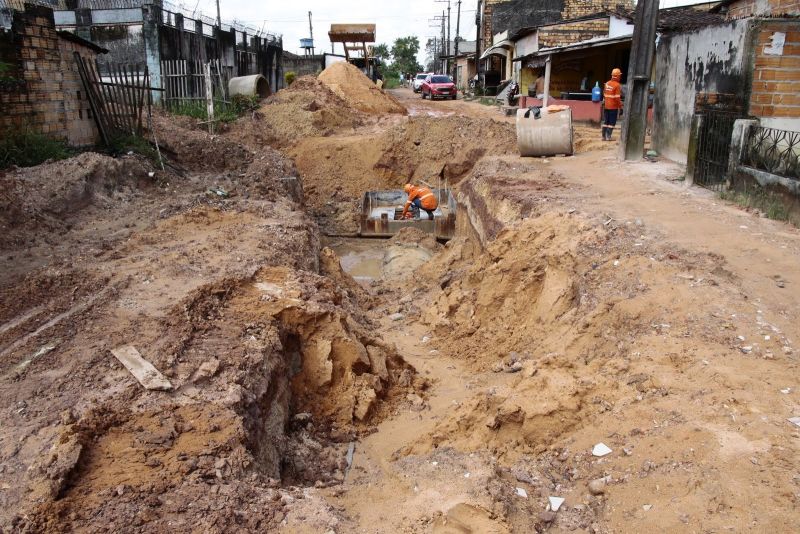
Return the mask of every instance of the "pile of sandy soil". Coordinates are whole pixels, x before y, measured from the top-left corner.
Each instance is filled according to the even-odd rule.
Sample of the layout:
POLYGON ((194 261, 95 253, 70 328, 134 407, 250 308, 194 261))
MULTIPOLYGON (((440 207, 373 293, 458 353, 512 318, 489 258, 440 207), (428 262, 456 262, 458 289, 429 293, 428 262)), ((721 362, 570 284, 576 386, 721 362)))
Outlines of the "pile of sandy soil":
POLYGON ((513 154, 516 150, 516 140, 513 124, 454 116, 450 117, 414 117, 391 126, 375 136, 338 136, 334 138, 305 138, 288 150, 302 176, 308 203, 331 230, 352 231, 357 223, 357 209, 364 191, 397 188, 408 182, 424 181, 436 186, 440 183, 454 185, 464 178, 481 158, 489 154, 513 154))
POLYGON ((363 124, 362 114, 314 76, 305 76, 297 79, 287 88, 278 92, 266 99, 258 112, 240 119, 231 125, 224 136, 255 148, 266 145, 281 147, 289 146, 301 138, 320 136, 328 136, 336 132, 351 130, 363 124))
POLYGON ((341 97, 352 107, 366 113, 375 114, 384 114, 388 113, 407 114, 406 108, 391 95, 382 91, 354 65, 344 61, 335 63, 321 72, 318 79, 341 97))
POLYGON ((345 477, 347 444, 370 428, 424 382, 378 334, 361 309, 359 288, 329 252, 321 254, 317 225, 302 212, 303 192, 292 161, 268 146, 259 151, 160 117, 157 127, 167 152, 181 163, 155 172, 136 158, 111 159, 94 153, 5 175, 22 189, 7 189, 21 235, 0 247, 0 256, 11 268, 0 271, 0 394, 11 400, 0 412, 0 459, 4 483, 0 493, 0 530, 59 532, 66 530, 188 529, 262 531, 276 529, 288 512, 302 514, 321 532, 336 526, 340 513, 305 495, 306 487, 336 484, 345 477), (172 391, 148 391, 111 355, 111 349, 130 344, 171 382, 172 391), (60 224, 60 234, 50 237, 49 227, 37 225, 43 213, 60 224))
POLYGON ((133 199, 139 190, 154 187, 154 181, 149 174, 153 168, 152 162, 137 156, 127 156, 115 159, 98 153, 86 152, 68 160, 9 171, 0 175, 0 248, 7 248, 26 239, 25 231, 34 233, 46 229, 50 232, 63 232, 68 223, 66 219, 91 205, 108 206, 133 199))

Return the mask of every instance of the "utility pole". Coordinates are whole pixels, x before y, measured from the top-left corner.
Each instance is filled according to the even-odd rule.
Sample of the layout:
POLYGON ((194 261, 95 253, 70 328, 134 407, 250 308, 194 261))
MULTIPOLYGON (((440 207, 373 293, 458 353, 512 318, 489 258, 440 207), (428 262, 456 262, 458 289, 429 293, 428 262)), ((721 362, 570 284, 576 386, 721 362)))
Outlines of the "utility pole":
POLYGON ((461 0, 458 0, 457 7, 457 14, 456 31, 454 43, 454 52, 453 56, 454 60, 453 71, 453 79, 458 87, 459 80, 457 76, 458 62, 457 58, 459 50, 459 44, 460 22, 461 0))
MULTIPOLYGON (((434 66, 434 70, 437 72, 447 72, 443 70, 443 57, 445 50, 445 41, 446 37, 445 28, 445 12, 443 11, 441 16, 435 16, 430 22, 440 21, 441 36, 439 49, 435 57, 434 66)), ((438 25, 430 27, 437 27, 438 25)))
POLYGON ((217 18, 217 24, 221 32, 221 19, 220 4, 219 0, 216 0, 217 18))
POLYGON ((442 16, 435 16, 431 19, 429 19, 430 27, 440 29, 442 38, 438 41, 439 47, 436 46, 437 40, 434 36, 434 55, 433 70, 437 72, 441 72, 441 60, 442 62, 441 51, 444 46, 444 11, 442 16))
MULTIPOLYGON (((443 42, 446 43, 443 47, 445 53, 445 57, 450 57, 450 41, 451 19, 451 7, 450 0, 434 0, 438 3, 447 3, 447 12, 446 16, 447 24, 447 30, 445 35, 444 28, 444 19, 443 22, 443 42)), ((448 60, 447 67, 443 67, 442 72, 446 74, 449 70, 449 58, 448 60)), ((443 19, 445 15, 443 11, 443 19)))
POLYGON ((315 52, 313 38, 312 14, 311 10, 308 13, 310 37, 312 46, 311 49, 311 55, 314 56, 315 52))
POLYGON ((647 123, 647 114, 650 82, 655 46, 658 18, 659 0, 639 0, 634 17, 634 30, 632 39, 624 114, 621 135, 619 155, 622 160, 639 160, 643 159, 643 154, 647 123))

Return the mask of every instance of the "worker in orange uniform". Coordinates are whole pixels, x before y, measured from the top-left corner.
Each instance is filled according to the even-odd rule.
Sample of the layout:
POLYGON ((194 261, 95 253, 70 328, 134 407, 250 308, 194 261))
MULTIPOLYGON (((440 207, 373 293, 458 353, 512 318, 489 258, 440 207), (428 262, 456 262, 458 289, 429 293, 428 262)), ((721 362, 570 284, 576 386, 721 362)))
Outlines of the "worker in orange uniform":
POLYGON ((612 70, 612 79, 606 82, 604 88, 604 119, 602 127, 603 141, 611 141, 614 128, 616 124, 619 113, 622 108, 622 87, 620 82, 622 73, 620 69, 616 68, 612 70))
POLYGON ((438 200, 432 191, 428 187, 422 186, 415 186, 411 184, 405 184, 404 191, 408 194, 408 198, 405 204, 402 216, 405 218, 412 205, 417 213, 423 209, 428 215, 429 220, 434 220, 434 212, 438 206, 438 200))

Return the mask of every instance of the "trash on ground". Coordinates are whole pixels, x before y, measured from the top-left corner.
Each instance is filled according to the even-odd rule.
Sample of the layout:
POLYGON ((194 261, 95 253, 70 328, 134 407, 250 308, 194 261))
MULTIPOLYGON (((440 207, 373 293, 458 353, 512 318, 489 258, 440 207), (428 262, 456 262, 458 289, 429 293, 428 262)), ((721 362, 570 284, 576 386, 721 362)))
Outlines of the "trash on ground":
POLYGON ((611 453, 613 451, 608 446, 601 442, 595 445, 592 450, 592 454, 597 457, 602 457, 606 455, 611 453))
POLYGON ((171 383, 149 362, 142 357, 135 347, 128 345, 111 350, 112 353, 140 383, 144 387, 149 390, 156 390, 167 391, 172 389, 171 383))
POLYGON ((548 498, 549 502, 549 507, 552 512, 557 512, 565 500, 563 497, 557 497, 551 496, 548 498))
POLYGON ((516 494, 521 497, 527 499, 528 497, 528 495, 525 489, 523 488, 517 487, 516 490, 516 494))

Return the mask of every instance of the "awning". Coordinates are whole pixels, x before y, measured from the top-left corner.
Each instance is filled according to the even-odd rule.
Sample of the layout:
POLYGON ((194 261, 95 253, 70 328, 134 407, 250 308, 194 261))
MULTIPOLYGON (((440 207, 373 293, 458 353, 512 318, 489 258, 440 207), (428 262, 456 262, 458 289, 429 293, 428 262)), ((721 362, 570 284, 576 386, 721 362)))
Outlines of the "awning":
POLYGON ((597 38, 579 42, 564 46, 541 49, 536 52, 512 59, 513 61, 530 62, 535 63, 537 58, 543 58, 547 56, 565 52, 608 46, 632 41, 632 35, 625 35, 627 36, 597 38))
POLYGON ((513 43, 508 40, 503 40, 485 50, 479 59, 484 59, 492 55, 507 56, 506 51, 513 49, 513 43))

